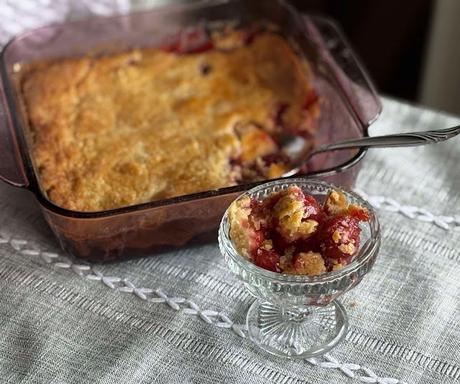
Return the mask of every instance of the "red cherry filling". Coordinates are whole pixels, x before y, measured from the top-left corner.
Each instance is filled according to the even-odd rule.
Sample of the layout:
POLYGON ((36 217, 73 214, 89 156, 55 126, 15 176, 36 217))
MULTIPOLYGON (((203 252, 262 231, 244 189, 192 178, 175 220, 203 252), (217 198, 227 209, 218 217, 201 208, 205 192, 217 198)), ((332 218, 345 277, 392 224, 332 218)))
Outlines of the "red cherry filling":
POLYGON ((246 30, 243 37, 243 41, 245 45, 249 45, 253 43, 257 35, 261 33, 262 31, 260 27, 254 25, 250 27, 246 29, 246 30))
POLYGON ((281 195, 276 193, 269 196, 268 196, 260 202, 258 204, 259 213, 267 215, 271 214, 269 213, 280 199, 281 195))
POLYGON ((265 241, 266 237, 263 230, 257 230, 253 232, 250 241, 250 249, 251 253, 252 253, 256 252, 259 247, 261 247, 262 243, 265 241))
POLYGON ((308 194, 304 196, 304 201, 305 211, 304 218, 306 219, 310 219, 315 220, 319 222, 321 222, 325 216, 325 215, 320 205, 316 199, 312 196, 308 194))
POLYGON ((282 254, 286 253, 286 250, 290 247, 296 246, 297 245, 293 242, 289 241, 278 232, 274 230, 271 230, 268 234, 268 238, 272 241, 273 247, 278 253, 282 254))
POLYGON ((275 272, 280 272, 281 270, 279 266, 280 259, 280 255, 276 251, 272 250, 267 250, 259 247, 253 256, 253 260, 256 265, 262 268, 275 272))
POLYGON ((359 247, 359 241, 361 230, 359 226, 359 220, 352 216, 344 214, 328 217, 323 223, 319 231, 319 245, 322 255, 327 258, 337 259, 338 260, 343 259, 347 260, 354 255, 359 247))
POLYGON ((348 214, 353 217, 357 219, 359 221, 369 221, 370 219, 369 211, 359 206, 353 205, 348 208, 348 214))
POLYGON ((276 152, 278 153, 273 153, 262 157, 262 161, 264 162, 265 166, 270 166, 270 165, 278 163, 289 164, 290 160, 288 156, 281 152, 276 152))
POLYGON ((309 90, 303 106, 303 109, 307 110, 319 100, 318 96, 315 90, 314 89, 310 89, 312 90, 309 90))
POLYGON ((280 128, 284 130, 285 126, 283 119, 284 114, 285 114, 289 107, 289 105, 285 103, 281 103, 277 108, 275 113, 274 120, 275 125, 280 128))
POLYGON ((168 46, 163 47, 163 50, 167 52, 179 54, 193 54, 206 52, 214 49, 214 45, 212 41, 208 40, 195 45, 192 44, 189 46, 180 42, 175 43, 168 46))
POLYGON ((212 41, 207 41, 186 51, 186 53, 201 53, 212 50, 214 49, 214 45, 212 41))

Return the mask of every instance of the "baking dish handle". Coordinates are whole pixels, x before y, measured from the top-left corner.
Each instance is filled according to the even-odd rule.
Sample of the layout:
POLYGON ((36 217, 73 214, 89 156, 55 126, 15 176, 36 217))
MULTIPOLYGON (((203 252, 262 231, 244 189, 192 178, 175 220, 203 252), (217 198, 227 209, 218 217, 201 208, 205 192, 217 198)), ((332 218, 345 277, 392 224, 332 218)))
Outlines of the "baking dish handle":
POLYGON ((22 160, 20 154, 10 115, 9 115, 3 88, 0 84, 0 96, 1 100, 0 111, 0 179, 11 185, 18 187, 25 187, 29 184, 25 174, 22 160))
POLYGON ((318 16, 311 17, 304 15, 304 19, 309 33, 321 51, 321 57, 325 61, 335 80, 351 102, 351 106, 363 126, 367 129, 380 115, 382 108, 380 100, 374 86, 360 61, 353 52, 350 45, 337 25, 325 18, 318 16))

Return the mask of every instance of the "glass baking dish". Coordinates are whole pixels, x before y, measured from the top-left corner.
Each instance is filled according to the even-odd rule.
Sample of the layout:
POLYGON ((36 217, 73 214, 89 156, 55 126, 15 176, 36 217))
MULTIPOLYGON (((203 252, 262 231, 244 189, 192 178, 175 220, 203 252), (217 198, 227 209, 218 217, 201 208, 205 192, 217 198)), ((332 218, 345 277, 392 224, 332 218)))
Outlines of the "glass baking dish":
MULTIPOLYGON (((58 58, 108 54, 134 48, 167 46, 178 41, 184 32, 199 25, 207 29, 218 28, 229 23, 247 24, 256 21, 268 22, 276 27, 310 63, 315 77, 314 85, 321 100, 321 116, 318 123, 318 133, 315 138, 318 144, 344 139, 368 136, 368 128, 380 114, 381 106, 373 86, 352 51, 335 25, 324 18, 302 15, 283 0, 227 0, 211 2, 205 1, 169 6, 142 12, 105 18, 99 18, 45 27, 26 32, 16 37, 5 46, 1 54, 2 99, 4 112, 0 116, 0 178, 11 185, 28 189, 35 195, 50 226, 64 249, 74 256, 93 261, 117 260, 134 255, 152 254, 161 249, 182 246, 192 241, 216 239, 216 229, 226 207, 239 194, 261 183, 253 183, 218 189, 101 212, 80 212, 64 209, 52 203, 42 190, 27 144, 28 121, 23 105, 19 88, 18 69, 31 62, 58 58)), ((315 177, 348 187, 353 186, 366 150, 353 151, 341 151, 316 156, 304 177, 315 177)))

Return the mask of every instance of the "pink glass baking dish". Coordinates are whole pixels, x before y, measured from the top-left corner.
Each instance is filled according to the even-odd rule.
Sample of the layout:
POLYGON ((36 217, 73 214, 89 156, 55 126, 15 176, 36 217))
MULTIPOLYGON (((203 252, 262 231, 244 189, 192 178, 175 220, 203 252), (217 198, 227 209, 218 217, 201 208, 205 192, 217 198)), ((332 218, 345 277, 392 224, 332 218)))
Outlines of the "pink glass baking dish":
MULTIPOLYGON (((25 188, 34 194, 40 205, 47 221, 64 249, 74 256, 94 261, 115 260, 138 254, 152 254, 162 248, 182 246, 193 240, 216 238, 216 229, 227 206, 239 194, 259 184, 253 183, 224 188, 101 212, 77 212, 64 209, 52 203, 43 192, 27 144, 28 121, 22 103, 17 72, 21 65, 41 60, 117 52, 133 48, 165 46, 176 42, 184 31, 199 25, 209 30, 221 27, 229 22, 236 22, 241 26, 256 21, 267 21, 277 26, 282 34, 296 46, 299 53, 308 59, 315 75, 315 87, 321 98, 321 114, 316 141, 320 144, 337 140, 367 136, 369 126, 379 116, 381 105, 373 87, 355 56, 336 27, 326 19, 302 15, 282 0, 229 0, 209 2, 205 1, 164 7, 150 11, 43 27, 19 35, 7 44, 1 54, 2 99, 4 112, 0 117, 0 178, 13 186, 25 188)), ((309 166, 309 171, 305 176, 319 178, 350 188, 356 179, 365 150, 353 151, 338 151, 328 155, 317 156, 309 166)))

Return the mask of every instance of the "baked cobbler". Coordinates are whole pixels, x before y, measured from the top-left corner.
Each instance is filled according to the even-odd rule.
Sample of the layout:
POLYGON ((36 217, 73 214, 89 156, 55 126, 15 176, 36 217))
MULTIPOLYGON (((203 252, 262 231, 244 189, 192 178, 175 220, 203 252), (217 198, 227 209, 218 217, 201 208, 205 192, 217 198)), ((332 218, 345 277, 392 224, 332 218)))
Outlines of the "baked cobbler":
POLYGON ((291 186, 286 189, 272 194, 261 200, 246 197, 236 200, 229 209, 230 237, 239 253, 261 268, 280 273, 315 276, 327 272, 340 269, 351 262, 359 247, 361 229, 358 222, 370 220, 369 211, 361 206, 349 204, 345 195, 337 190, 330 192, 322 206, 313 196, 306 194, 297 186, 291 186))
POLYGON ((100 211, 229 186, 242 182, 280 177, 289 167, 289 161, 280 150, 276 134, 285 130, 311 138, 319 111, 318 98, 312 86, 311 73, 305 60, 301 59, 287 41, 275 32, 261 30, 256 33, 241 31, 218 34, 191 49, 185 48, 180 43, 160 49, 142 49, 98 58, 90 57, 63 59, 33 65, 22 74, 21 89, 30 124, 29 142, 41 186, 51 201, 64 208, 80 211, 100 211))

